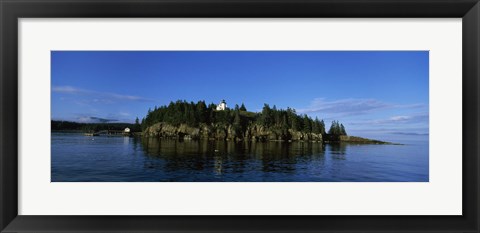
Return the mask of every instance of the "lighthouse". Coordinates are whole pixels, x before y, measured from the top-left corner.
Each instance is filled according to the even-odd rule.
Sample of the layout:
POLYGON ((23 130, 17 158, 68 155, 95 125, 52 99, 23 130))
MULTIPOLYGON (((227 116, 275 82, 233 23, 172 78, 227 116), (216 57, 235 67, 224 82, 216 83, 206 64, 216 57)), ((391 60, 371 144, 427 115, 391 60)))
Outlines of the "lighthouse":
POLYGON ((224 101, 226 100, 222 100, 217 106, 216 109, 217 111, 221 111, 226 110, 227 106, 226 102, 224 101))

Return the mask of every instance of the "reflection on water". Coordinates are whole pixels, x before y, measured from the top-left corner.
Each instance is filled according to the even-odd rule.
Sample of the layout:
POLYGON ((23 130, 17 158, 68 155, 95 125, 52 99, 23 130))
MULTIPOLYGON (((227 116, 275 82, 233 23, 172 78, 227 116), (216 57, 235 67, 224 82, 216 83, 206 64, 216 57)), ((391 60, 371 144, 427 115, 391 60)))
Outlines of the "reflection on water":
POLYGON ((354 181, 428 181, 428 144, 398 146, 392 145, 372 145, 330 144, 299 142, 271 142, 261 143, 257 142, 199 141, 185 141, 101 136, 92 138, 77 134, 52 133, 52 181, 119 181, 132 182, 171 181, 197 181, 206 182, 210 181, 277 182, 354 181))
POLYGON ((235 173, 241 173, 252 172, 251 169, 259 169, 263 172, 291 173, 295 171, 297 163, 303 160, 321 160, 324 155, 324 148, 321 143, 293 143, 271 142, 266 143, 246 142, 206 141, 185 141, 150 139, 143 139, 142 144, 146 156, 164 161, 164 169, 173 172, 184 169, 197 170, 199 171, 209 169, 216 175, 235 173))

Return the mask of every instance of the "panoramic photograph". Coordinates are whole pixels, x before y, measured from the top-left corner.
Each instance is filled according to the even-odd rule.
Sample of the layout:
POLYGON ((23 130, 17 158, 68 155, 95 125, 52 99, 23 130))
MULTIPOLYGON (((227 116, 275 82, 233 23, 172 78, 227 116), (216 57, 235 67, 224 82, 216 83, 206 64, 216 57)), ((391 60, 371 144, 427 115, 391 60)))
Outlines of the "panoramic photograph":
POLYGON ((429 51, 51 51, 51 182, 429 182, 429 51))

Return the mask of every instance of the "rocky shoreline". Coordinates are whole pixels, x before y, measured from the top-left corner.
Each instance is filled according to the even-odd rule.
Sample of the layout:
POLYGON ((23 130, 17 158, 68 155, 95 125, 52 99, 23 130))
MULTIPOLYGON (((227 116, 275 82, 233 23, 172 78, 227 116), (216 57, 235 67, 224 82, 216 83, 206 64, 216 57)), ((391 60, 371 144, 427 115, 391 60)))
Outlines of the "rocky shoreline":
POLYGON ((295 131, 290 129, 286 130, 281 130, 267 129, 262 126, 255 125, 249 126, 243 131, 246 133, 240 133, 231 125, 214 124, 210 125, 202 124, 198 127, 191 127, 185 124, 180 124, 179 126, 175 126, 165 123, 156 123, 143 131, 143 137, 152 137, 167 138, 189 140, 197 140, 201 139, 216 140, 227 140, 242 141, 246 140, 251 141, 319 141, 319 142, 323 141, 321 134, 309 133, 295 131))
POLYGON ((145 129, 142 133, 143 137, 163 138, 183 140, 221 140, 244 141, 258 141, 262 142, 271 141, 305 141, 331 143, 345 142, 352 143, 375 144, 392 144, 392 143, 352 136, 340 135, 342 136, 325 135, 325 138, 320 134, 301 132, 290 129, 278 130, 272 129, 268 129, 262 126, 256 125, 250 125, 245 130, 241 130, 246 133, 240 133, 231 125, 212 124, 212 125, 201 124, 197 127, 193 127, 183 124, 176 126, 161 122, 163 123, 157 123, 145 129))

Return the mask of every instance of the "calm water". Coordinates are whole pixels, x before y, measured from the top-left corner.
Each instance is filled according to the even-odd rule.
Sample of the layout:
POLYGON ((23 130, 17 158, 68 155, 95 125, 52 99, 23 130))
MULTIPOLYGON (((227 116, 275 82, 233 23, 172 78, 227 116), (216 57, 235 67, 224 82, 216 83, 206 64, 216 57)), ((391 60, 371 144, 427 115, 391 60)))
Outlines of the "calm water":
POLYGON ((428 182, 428 142, 411 142, 405 145, 382 145, 330 144, 293 142, 289 143, 274 142, 262 143, 243 142, 239 143, 212 141, 183 141, 133 138, 108 136, 88 137, 81 134, 65 133, 52 133, 52 182, 78 181, 83 182, 151 182, 180 181, 187 182, 196 181, 207 182, 230 181, 255 182, 316 182, 320 181, 333 182, 378 182, 403 181, 428 182))

